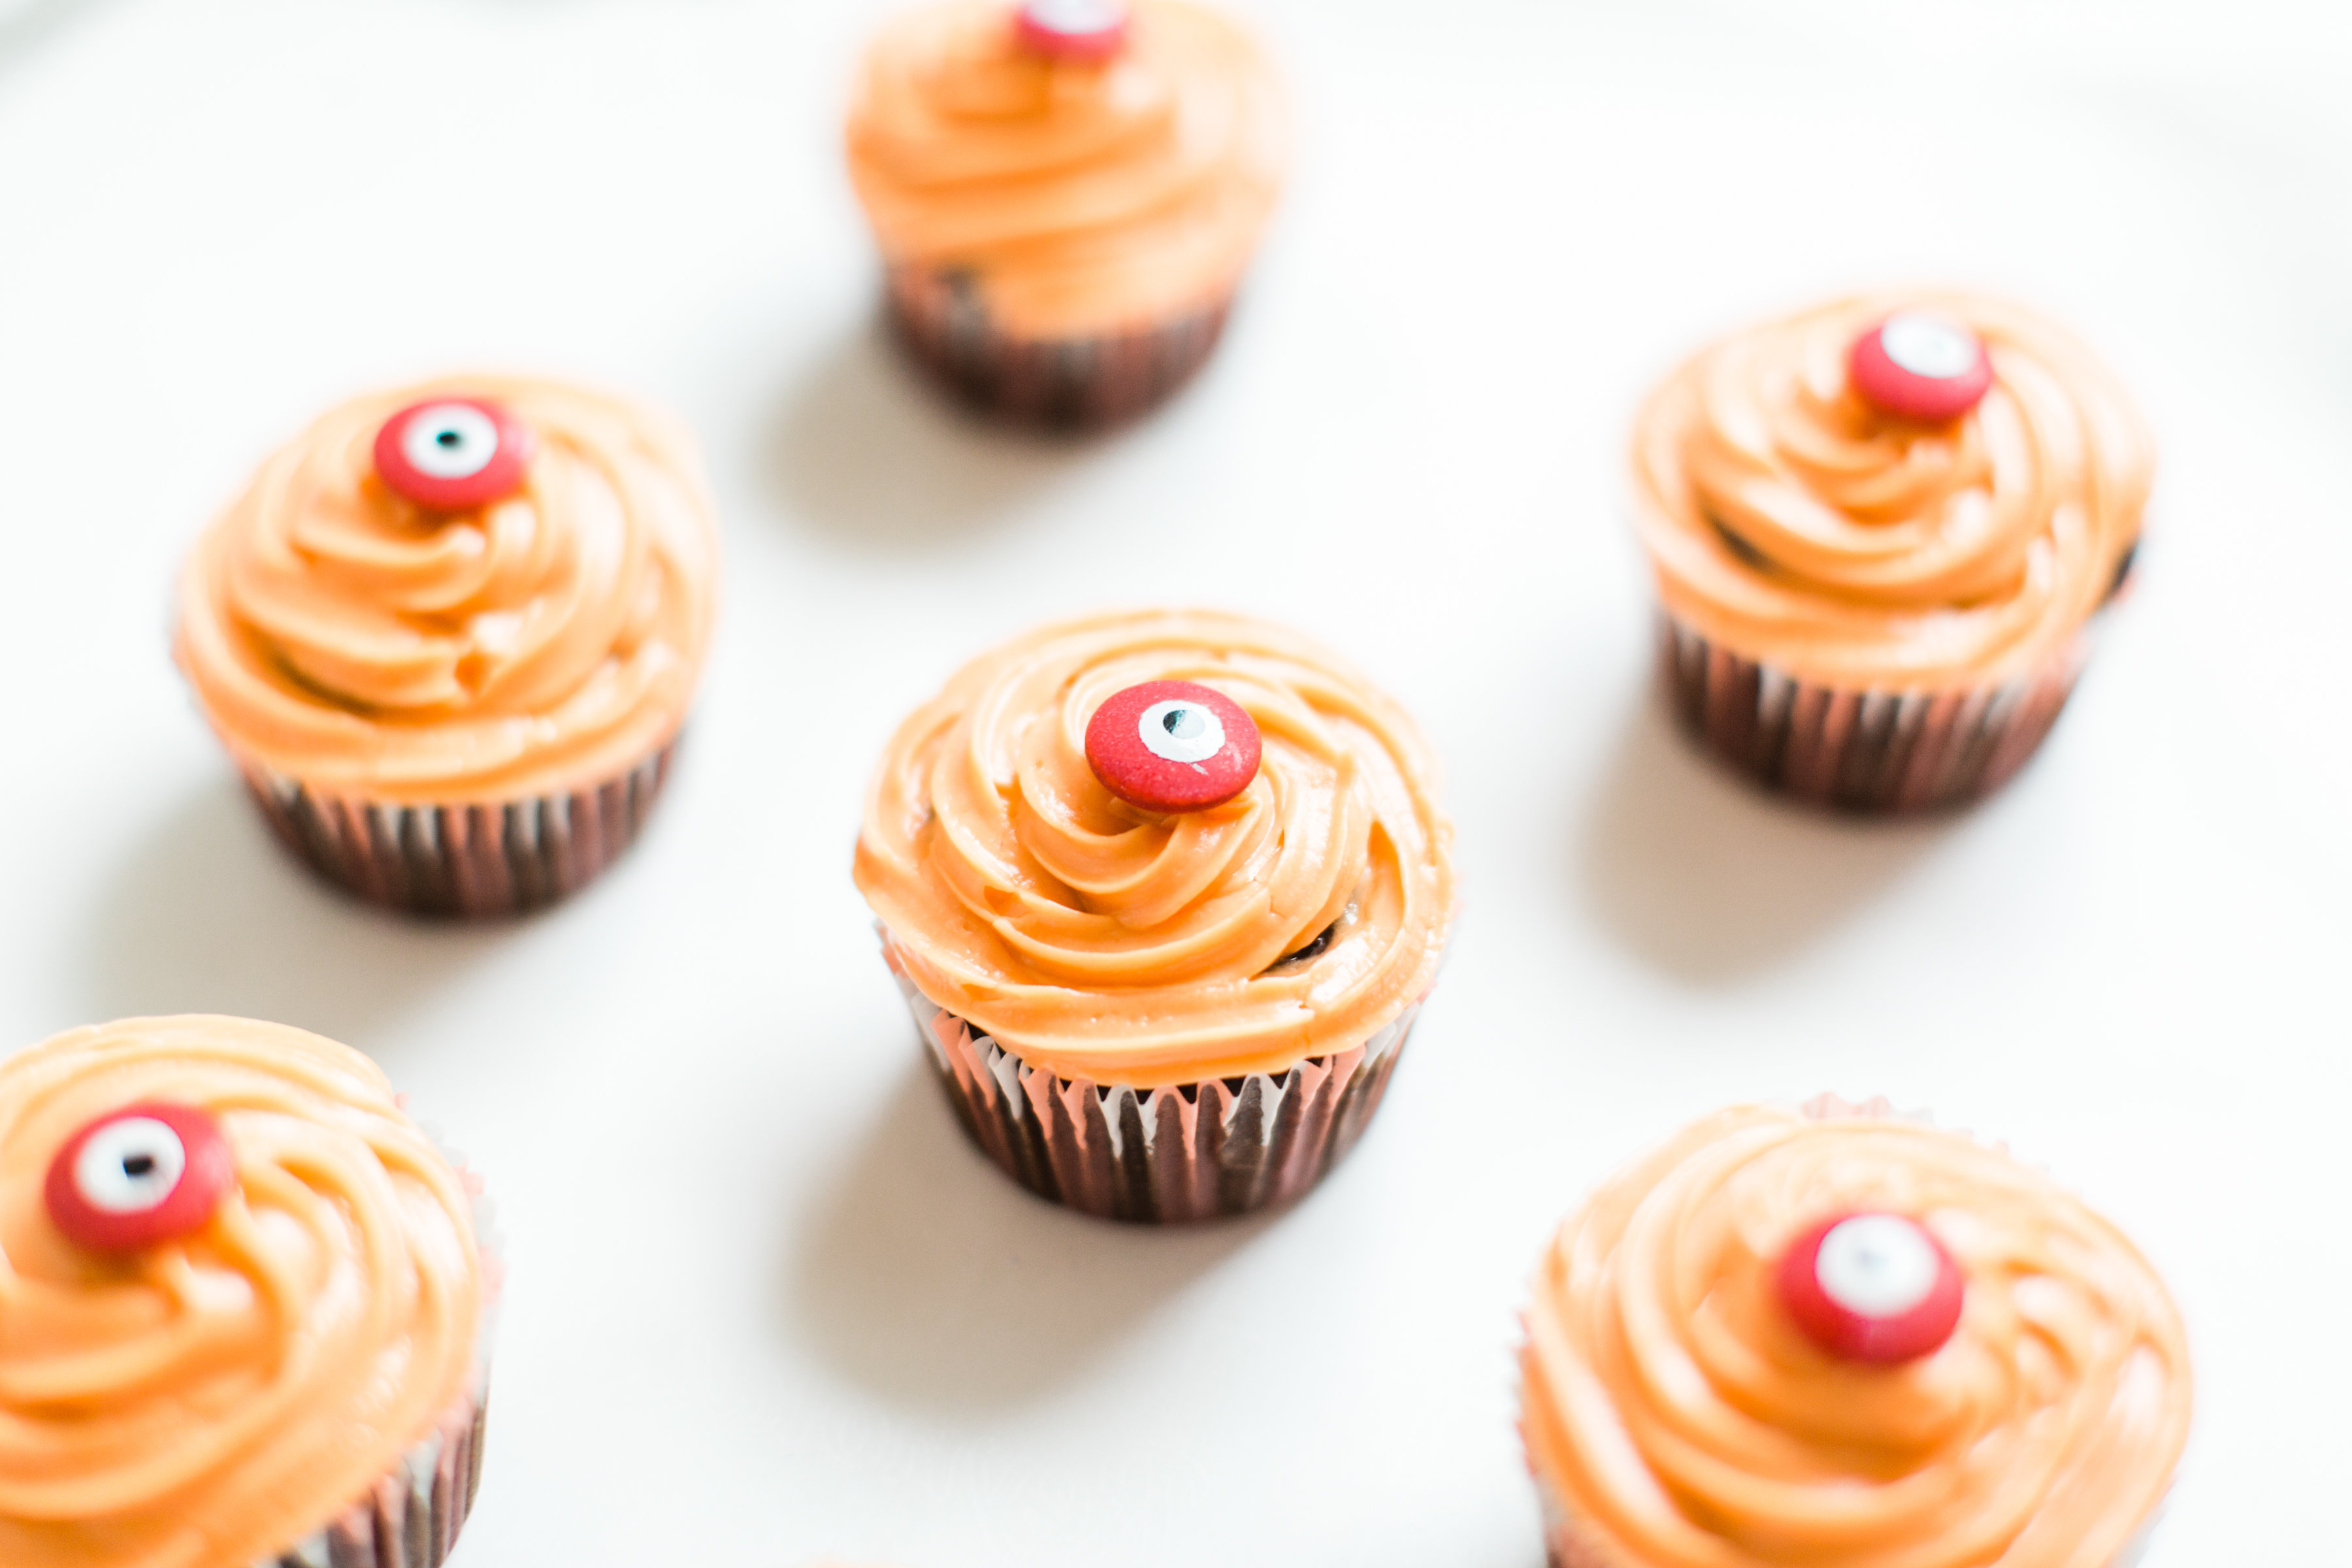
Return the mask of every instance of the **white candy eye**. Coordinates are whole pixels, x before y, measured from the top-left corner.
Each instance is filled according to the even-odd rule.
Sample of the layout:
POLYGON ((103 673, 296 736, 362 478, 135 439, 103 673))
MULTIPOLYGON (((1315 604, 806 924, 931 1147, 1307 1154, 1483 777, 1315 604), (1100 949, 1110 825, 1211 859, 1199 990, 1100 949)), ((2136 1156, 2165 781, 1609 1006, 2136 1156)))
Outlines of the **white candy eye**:
POLYGON ((454 402, 430 405, 409 415, 400 435, 401 454, 416 471, 436 479, 462 479, 479 474, 499 455, 499 437, 496 424, 480 409, 469 404, 454 402))
POLYGON ((1217 754, 1226 744, 1225 730, 1218 715, 1202 703, 1181 699, 1157 702, 1144 710, 1138 721, 1138 734, 1146 748, 1160 758, 1181 763, 1201 763, 1217 754))
POLYGON ((378 428, 372 450, 376 473, 392 491, 427 511, 466 511, 498 501, 523 488, 535 444, 532 429, 500 403, 483 397, 444 396, 403 407, 378 428))
POLYGON ((1027 0, 1016 13, 1016 36, 1028 49, 1047 58, 1098 64, 1117 54, 1125 46, 1130 18, 1125 0, 1027 0))
POLYGON ((1121 25, 1126 20, 1127 6, 1118 0, 1028 0, 1024 12, 1040 25, 1068 35, 1092 33, 1121 25))
POLYGON ((1780 1294, 1794 1322, 1819 1347, 1842 1360, 1891 1367, 1932 1353, 1952 1338, 1962 1314, 1967 1282, 1958 1264, 1932 1233, 1912 1216, 1881 1211, 1866 1211, 1822 1220, 1796 1238, 1776 1265, 1780 1294))
POLYGON ((235 1155, 217 1120, 204 1108, 159 1100, 123 1106, 88 1123, 53 1155, 44 1181, 44 1203, 60 1233, 78 1245, 100 1251, 126 1252, 192 1236, 205 1229, 236 1179, 235 1155))
POLYGON ((1937 1284, 1941 1262, 1932 1242, 1916 1222, 1895 1215, 1872 1214, 1850 1217, 1830 1229, 1822 1239, 1813 1265, 1822 1291, 1836 1305, 1865 1318, 1895 1318, 1914 1310, 1926 1300, 1937 1284))
POLYGON ((1084 754, 1097 780, 1116 797, 1150 812, 1171 813, 1201 810, 1221 805, 1244 792, 1256 776, 1262 758, 1262 736, 1248 711, 1215 688, 1186 680, 1162 679, 1126 687, 1101 703, 1087 722, 1084 754))
POLYGON ((1936 425, 1967 415, 1987 395, 1994 382, 1994 368, 1985 342, 1965 323, 1928 309, 1897 311, 1863 331, 1850 345, 1847 357, 1849 383, 1864 402, 1897 418, 1936 425))
POLYGON ((1890 316, 1881 327, 1881 340, 1887 358, 1914 375, 1946 381, 1962 376, 1975 369, 1982 351, 1979 340, 1966 326, 1946 316, 1927 311, 1905 311, 1890 316))
POLYGON ((92 1133, 83 1143, 73 1163, 75 1190, 91 1208, 111 1215, 138 1214, 164 1204, 178 1185, 187 1164, 187 1152, 180 1136, 166 1123, 150 1117, 131 1116, 111 1121, 92 1133))

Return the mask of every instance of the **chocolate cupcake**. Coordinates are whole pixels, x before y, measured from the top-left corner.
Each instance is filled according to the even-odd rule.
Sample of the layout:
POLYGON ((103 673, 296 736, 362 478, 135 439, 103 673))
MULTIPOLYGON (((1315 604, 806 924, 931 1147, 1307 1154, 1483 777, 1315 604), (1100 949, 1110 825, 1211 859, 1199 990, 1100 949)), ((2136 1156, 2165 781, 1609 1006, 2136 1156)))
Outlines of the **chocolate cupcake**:
POLYGON ((1332 656, 1297 633, 1239 616, 1202 611, 1106 616, 1043 628, 973 660, 899 728, 870 789, 854 868, 931 1061, 968 1131, 996 1163, 1037 1194, 1097 1215, 1139 1221, 1187 1221, 1283 1204, 1307 1190, 1350 1146, 1377 1106, 1436 972, 1454 908, 1450 826, 1437 805, 1435 760, 1404 712, 1332 656))
POLYGON ((1764 783, 1810 801, 1874 812, 1948 805, 1991 791, 2023 764, 2057 717, 2087 657, 2095 617, 2122 585, 2133 560, 2152 469, 2151 439, 2126 396, 2090 353, 2063 331, 2021 309, 1956 293, 1851 299, 1731 336, 1690 359, 1651 395, 1637 420, 1633 447, 1633 509, 1660 595, 1662 658, 1681 718, 1712 752, 1764 783))
POLYGON ((478 1485, 488 1373, 483 1316, 492 1280, 478 1243, 470 1184, 401 1110, 381 1071, 356 1051, 298 1030, 232 1017, 139 1018, 65 1032, 0 1064, 0 1561, 14 1568, 437 1568, 455 1544, 478 1485))
POLYGON ((1106 426, 1139 415, 1184 384, 1210 354, 1277 192, 1285 156, 1280 94, 1256 44, 1231 21, 1184 0, 952 0, 899 19, 871 46, 848 121, 849 171, 883 251, 889 314, 901 342, 948 387, 981 410, 1025 423, 1070 427, 1106 426))
POLYGON ((1522 1427, 1557 1568, 2105 1568, 2128 1563, 2168 1486, 2189 1429, 2192 1385, 2182 1326, 2160 1279, 2126 1237, 2053 1182, 1991 1146, 1868 1106, 1822 1100, 1803 1111, 1743 1107, 1703 1120, 1606 1184, 1565 1225, 1544 1257, 1528 1315, 1522 1427))
POLYGON ((500 916, 547 903, 583 885, 632 842, 662 787, 709 643, 718 571, 716 531, 691 438, 666 420, 606 396, 546 382, 484 376, 373 395, 335 408, 273 458, 195 546, 182 578, 174 657, 278 836, 319 871, 364 899, 415 911, 500 916))

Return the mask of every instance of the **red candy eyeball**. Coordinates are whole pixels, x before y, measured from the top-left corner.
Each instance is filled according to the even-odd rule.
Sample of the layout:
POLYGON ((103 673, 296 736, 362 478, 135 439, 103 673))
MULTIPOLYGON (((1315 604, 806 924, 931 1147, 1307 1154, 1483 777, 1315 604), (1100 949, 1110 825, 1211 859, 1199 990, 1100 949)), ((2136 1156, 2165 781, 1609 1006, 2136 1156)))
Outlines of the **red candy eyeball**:
POLYGON ((1928 1355, 1949 1340, 1960 1318, 1965 1285, 1958 1266, 1938 1240, 1916 1219, 1886 1213, 1860 1213, 1827 1220, 1802 1234, 1783 1255, 1778 1273, 1781 1300, 1801 1329, 1823 1350, 1841 1359, 1885 1366, 1928 1355))
POLYGON ((1129 22, 1129 6, 1120 0, 1025 0, 1016 16, 1016 33, 1023 46, 1048 58, 1096 63, 1109 58, 1125 46, 1129 22))
POLYGON ((235 1177, 234 1157, 216 1120, 204 1109, 167 1103, 139 1103, 110 1113, 87 1125, 55 1156, 47 1171, 44 1195, 52 1221, 69 1240, 95 1251, 130 1251, 192 1235, 205 1228, 235 1177))
POLYGON ((469 510, 506 498, 520 489, 533 445, 530 428, 500 405, 484 398, 447 397, 413 405, 394 415, 379 430, 373 447, 376 472, 394 491, 421 508, 439 511, 469 510))
POLYGON ((1972 409, 1990 387, 1994 373, 1983 342, 1969 327, 1947 316, 1927 310, 1896 312, 1862 334, 1849 352, 1849 374, 1860 396, 1885 414, 1924 422, 1947 422, 1972 409))
POLYGON ((1113 695, 1096 710, 1086 730, 1086 756, 1097 779, 1116 796, 1144 810, 1164 813, 1193 811, 1217 805, 1240 795, 1258 773, 1263 744, 1256 724, 1238 704, 1214 689, 1191 681, 1160 680, 1131 686, 1113 695))

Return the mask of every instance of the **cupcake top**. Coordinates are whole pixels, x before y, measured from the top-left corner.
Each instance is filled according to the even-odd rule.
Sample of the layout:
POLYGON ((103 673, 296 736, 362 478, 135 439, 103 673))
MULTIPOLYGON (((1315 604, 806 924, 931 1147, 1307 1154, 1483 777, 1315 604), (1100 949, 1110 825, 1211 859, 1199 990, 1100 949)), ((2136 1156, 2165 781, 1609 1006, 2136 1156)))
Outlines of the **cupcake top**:
POLYGON ((211 724, 238 756, 314 787, 408 805, 508 801, 590 787, 625 771, 670 740, 683 721, 709 640, 716 590, 717 539, 692 440, 667 420, 609 397, 550 382, 479 376, 376 394, 338 406, 267 461, 247 489, 199 540, 182 577, 174 653, 211 724))
POLYGON ((1254 41, 1233 22, 1181 0, 1139 0, 1123 18, 1110 52, 1094 58, 1040 48, 1033 13, 1069 8, 1034 1, 1021 13, 1001 0, 956 0, 899 18, 871 47, 848 121, 849 171, 889 266, 967 271, 998 327, 1015 336, 1066 339, 1136 329, 1213 301, 1237 284, 1277 192, 1284 160, 1282 111, 1272 73, 1254 41))
POLYGON ((1801 679, 1858 689, 1969 684, 2019 676, 2061 647, 2109 595, 2138 537, 2153 464, 2151 440, 2133 405, 2089 352, 2063 331, 2021 309, 1956 293, 1851 298, 1736 334, 1697 353, 1652 394, 1636 421, 1632 454, 1634 512, 1665 610, 1710 639, 1801 679))
POLYGON ((250 1020, 202 1016, 135 1019, 65 1032, 0 1064, 0 1560, 13 1568, 246 1568, 319 1530, 390 1469, 472 1385, 483 1278, 465 1184, 398 1107, 381 1070, 358 1052, 304 1032, 250 1020))
POLYGON ((1703 1120, 1601 1187, 1563 1227, 1541 1263, 1528 1315, 1524 1422, 1532 1466, 1599 1561, 1653 1568, 2105 1568, 2163 1496, 2188 1432, 2191 1383, 2180 1321, 2155 1272, 2121 1233, 2040 1173, 1966 1136, 1834 1101, 1807 1112, 1739 1108, 1703 1120))
POLYGON ((1065 1077, 1146 1088, 1290 1068, 1307 1058, 1359 1047, 1432 984, 1454 905, 1450 825, 1435 805, 1436 763, 1407 715, 1348 667, 1303 636, 1252 619, 1203 610, 1106 615, 1040 629, 971 661, 898 730, 869 789, 855 879, 884 925, 894 962, 925 995, 1035 1065, 1065 1077), (1215 786, 1188 800, 1154 796, 1151 767, 1215 786), (1134 737, 1139 721, 1154 726, 1152 752, 1109 744, 1134 737), (1247 749, 1246 768, 1223 766, 1247 749))

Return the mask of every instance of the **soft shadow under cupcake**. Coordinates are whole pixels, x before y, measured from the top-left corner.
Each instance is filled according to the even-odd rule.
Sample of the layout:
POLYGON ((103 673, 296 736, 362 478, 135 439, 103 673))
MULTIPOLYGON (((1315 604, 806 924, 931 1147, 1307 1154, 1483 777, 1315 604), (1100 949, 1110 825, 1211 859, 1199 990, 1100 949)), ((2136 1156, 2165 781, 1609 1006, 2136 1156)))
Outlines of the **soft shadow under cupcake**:
POLYGON ((925 1066, 910 1064, 856 1152, 810 1215, 791 1259, 786 1285, 792 1328, 841 1373, 896 1405, 971 1415, 1035 1400, 1077 1380, 1153 1311, 1278 1219, 1264 1215, 1176 1228, 1127 1226, 1083 1216, 1029 1195, 968 1142, 925 1066))
POLYGON ((1869 819, 1842 817, 1770 796, 1717 763, 1678 730, 1654 684, 1629 717, 1579 842, 1577 872, 1585 899, 1610 933, 1662 970, 1704 985, 1733 983, 1791 957, 1854 917, 1922 856, 1948 829, 1949 818, 1869 819))
POLYGON ((312 877, 273 840, 235 777, 225 773, 185 797, 134 843, 102 894, 88 942, 83 1012, 90 1020, 184 1012, 225 1013, 288 1024, 364 1047, 387 1021, 468 966, 501 940, 504 928, 411 921, 359 903, 312 877))
POLYGON ((0 73, 25 60, 74 22, 102 8, 91 0, 0 0, 0 73))
POLYGON ((791 515, 853 547, 881 552, 951 547, 1020 513, 1026 500, 1082 460, 1098 442, 1025 434, 980 419, 927 384, 905 357, 877 311, 858 331, 836 342, 787 395, 770 441, 767 468, 777 497, 791 515))

